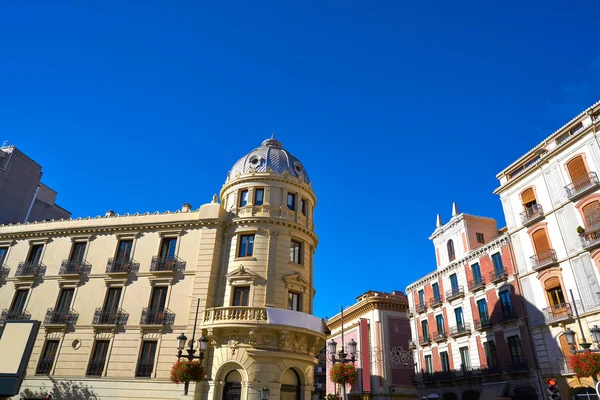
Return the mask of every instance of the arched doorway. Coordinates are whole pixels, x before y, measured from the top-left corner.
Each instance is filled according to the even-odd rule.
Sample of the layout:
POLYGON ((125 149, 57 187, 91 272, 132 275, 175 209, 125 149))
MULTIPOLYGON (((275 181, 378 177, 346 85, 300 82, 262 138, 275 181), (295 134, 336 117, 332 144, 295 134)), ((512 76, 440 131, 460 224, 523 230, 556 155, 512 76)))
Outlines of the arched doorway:
POLYGON ((241 400, 241 386, 242 376, 237 370, 233 370, 226 375, 222 399, 225 400, 241 400))
POLYGON ((480 394, 480 392, 478 391, 473 390, 469 390, 462 393, 462 400, 479 400, 480 394))
POLYGON ((283 374, 281 380, 281 391, 280 400, 300 400, 301 393, 300 382, 300 378, 297 372, 291 368, 288 368, 283 374))

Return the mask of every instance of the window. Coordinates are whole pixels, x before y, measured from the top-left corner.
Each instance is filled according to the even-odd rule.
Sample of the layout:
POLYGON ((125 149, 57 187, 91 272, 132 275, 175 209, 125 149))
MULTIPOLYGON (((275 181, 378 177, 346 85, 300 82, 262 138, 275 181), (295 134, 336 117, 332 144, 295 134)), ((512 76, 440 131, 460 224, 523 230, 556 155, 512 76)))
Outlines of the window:
POLYGON ((58 340, 47 340, 45 347, 36 369, 36 374, 42 374, 46 375, 50 373, 55 359, 58 348, 59 342, 58 340))
POLYGON ((297 209, 296 208, 296 195, 293 193, 288 193, 287 196, 287 205, 288 209, 293 210, 297 209))
POLYGON ((444 321, 443 314, 440 314, 436 316, 436 323, 438 334, 442 334, 445 332, 444 325, 444 321))
POLYGON ((590 231, 596 230, 600 228, 600 201, 594 201, 584 206, 582 209, 587 230, 590 231))
POLYGON ((3 265, 6 258, 6 255, 8 251, 8 248, 2 247, 0 247, 0 268, 3 265))
POLYGON ((444 372, 446 372, 450 371, 450 367, 448 353, 447 351, 442 351, 444 352, 440 352, 441 364, 443 373, 444 372))
POLYGON ((117 262, 127 262, 130 260, 131 252, 133 244, 133 240, 131 239, 127 239, 129 240, 120 240, 118 243, 117 253, 115 258, 117 262))
POLYGON ((582 156, 578 156, 573 159, 567 163, 567 168, 575 191, 585 188, 591 184, 588 177, 588 172, 584 161, 582 156))
POLYGON ((254 200, 254 204, 257 205, 263 205, 264 199, 264 189, 260 188, 256 189, 255 188, 254 200))
POLYGON ((501 292, 500 291, 499 295, 501 303, 501 307, 504 315, 507 316, 512 315, 513 311, 510 294, 508 290, 506 290, 501 292))
POLYGON ((249 301, 249 297, 250 287, 248 286, 237 286, 239 287, 234 287, 233 298, 233 306, 248 306, 249 301))
POLYGON ((290 251, 290 261, 295 263, 298 264, 302 264, 302 243, 298 241, 294 240, 291 240, 290 251))
POLYGON ((99 323, 104 324, 111 324, 116 322, 122 288, 118 287, 119 288, 110 288, 108 289, 106 297, 100 318, 99 323))
POLYGON ((527 216, 531 216, 535 214, 537 209, 537 201, 535 195, 534 188, 529 188, 521 193, 521 201, 524 208, 527 216))
POLYGON ((15 296, 12 304, 10 309, 10 313, 16 316, 20 315, 23 312, 28 294, 29 289, 20 289, 15 292, 15 296))
POLYGON ((101 376, 104 369, 106 359, 108 351, 109 344, 109 340, 100 340, 95 343, 90 359, 86 373, 87 376, 101 376))
POLYGON ((492 369, 496 368, 498 364, 497 359, 496 349, 495 342, 491 341, 489 341, 484 343, 484 347, 487 363, 487 367, 491 369, 492 369))
POLYGON ((427 320, 421 320, 423 339, 426 341, 428 341, 429 337, 428 325, 428 321, 427 320))
POLYGON ((448 253, 449 261, 451 261, 455 260, 455 251, 453 243, 454 242, 450 239, 447 243, 447 249, 448 253))
POLYGON ((430 355, 426 355, 425 358, 425 372, 430 374, 433 373, 432 356, 430 355))
POLYGON ((288 292, 288 310, 298 311, 302 311, 301 295, 298 293, 292 292, 288 292))
POLYGON ((424 290, 419 290, 418 293, 420 306, 421 308, 425 307, 425 297, 424 290))
POLYGON ((461 364, 461 369, 464 371, 470 371, 471 369, 469 353, 468 347, 462 347, 458 350, 460 350, 461 364))
POLYGON ((136 377, 151 377, 153 369, 154 361, 157 345, 157 341, 143 341, 141 351, 136 370, 136 377))
POLYGON ((68 317, 71 306, 72 301, 74 294, 74 288, 65 288, 61 290, 56 306, 54 316, 56 323, 65 323, 68 321, 68 317))
POLYGON ((471 266, 471 267, 473 278, 473 279, 476 284, 480 284, 482 283, 482 279, 481 275, 480 266, 478 263, 476 263, 471 266))
POLYGON ((36 245, 32 245, 27 259, 27 263, 39 265, 41 257, 44 245, 43 244, 40 244, 36 245))
POLYGON ((252 235, 240 235, 240 242, 238 250, 238 257, 249 257, 253 255, 253 250, 254 240, 255 234, 250 234, 252 235))
POLYGON ((240 197, 239 206, 242 207, 246 206, 248 201, 248 190, 242 190, 240 193, 240 197))
POLYGON ((560 309, 565 307, 566 303, 565 299, 560 282, 560 280, 556 277, 548 279, 545 283, 545 287, 547 295, 548 300, 550 305, 553 309, 560 309))
POLYGON ((83 262, 85 251, 87 246, 87 242, 77 242, 73 244, 73 245, 69 259, 71 263, 81 264, 83 262))
POLYGON ((546 230, 543 228, 541 228, 532 233, 532 238, 534 245, 535 251, 538 258, 542 258, 546 256, 550 249, 550 245, 546 234, 546 230))
POLYGON ((505 275, 505 272, 501 256, 501 253, 496 253, 492 255, 492 259, 494 267, 494 270, 497 277, 505 275))
POLYGON ((457 292, 458 290, 458 279, 456 274, 453 274, 449 276, 452 290, 453 294, 457 292))
POLYGON ((476 241, 481 244, 485 243, 484 236, 484 234, 482 233, 476 233, 476 241))
POLYGON ((300 204, 300 210, 302 214, 306 216, 307 215, 306 208, 306 200, 302 198, 301 197, 300 204))
POLYGON ((489 316, 487 303, 486 299, 482 299, 477 301, 477 305, 480 319, 482 326, 489 324, 489 316))
POLYGON ((152 291, 150 302, 150 310, 157 312, 163 312, 165 308, 166 301, 168 288, 167 286, 155 286, 152 291))
POLYGON ((440 301, 441 299, 440 294, 439 287, 438 283, 434 283, 432 284, 433 296, 436 301, 440 301))
POLYGON ((516 336, 511 336, 507 338, 512 363, 515 365, 523 364, 524 360, 521 346, 521 342, 519 336, 515 335, 516 336))
POLYGON ((454 310, 455 314, 456 321, 457 327, 459 331, 464 329, 464 317, 462 307, 459 307, 454 310))

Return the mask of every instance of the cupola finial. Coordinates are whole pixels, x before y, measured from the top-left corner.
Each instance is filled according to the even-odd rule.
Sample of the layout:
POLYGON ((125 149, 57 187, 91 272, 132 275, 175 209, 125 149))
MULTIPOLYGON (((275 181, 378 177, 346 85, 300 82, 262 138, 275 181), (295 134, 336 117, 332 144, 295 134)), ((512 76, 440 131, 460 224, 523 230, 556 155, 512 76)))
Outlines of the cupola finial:
POLYGON ((439 214, 437 214, 436 227, 436 228, 440 228, 443 224, 442 222, 441 215, 439 214))
POLYGON ((457 206, 456 202, 453 202, 452 209, 452 217, 454 217, 458 215, 459 215, 458 207, 457 206))

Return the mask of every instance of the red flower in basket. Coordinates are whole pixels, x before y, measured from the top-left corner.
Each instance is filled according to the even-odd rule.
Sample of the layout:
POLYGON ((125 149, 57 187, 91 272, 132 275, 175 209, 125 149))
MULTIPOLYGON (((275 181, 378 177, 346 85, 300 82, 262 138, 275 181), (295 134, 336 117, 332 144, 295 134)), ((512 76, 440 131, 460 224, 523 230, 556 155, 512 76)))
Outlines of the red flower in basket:
POLYGON ((202 381, 204 377, 204 369, 200 362, 196 361, 183 360, 179 360, 173 365, 171 370, 170 379, 173 383, 177 383, 194 382, 202 381))
POLYGON ((573 370, 578 377, 597 377, 600 373, 600 353, 585 352, 583 353, 577 353, 571 356, 570 360, 570 364, 573 370))
POLYGON ((335 363, 332 367, 330 371, 330 378, 332 382, 345 385, 347 384, 351 386, 355 384, 357 379, 357 373, 356 369, 353 364, 349 364, 335 363))

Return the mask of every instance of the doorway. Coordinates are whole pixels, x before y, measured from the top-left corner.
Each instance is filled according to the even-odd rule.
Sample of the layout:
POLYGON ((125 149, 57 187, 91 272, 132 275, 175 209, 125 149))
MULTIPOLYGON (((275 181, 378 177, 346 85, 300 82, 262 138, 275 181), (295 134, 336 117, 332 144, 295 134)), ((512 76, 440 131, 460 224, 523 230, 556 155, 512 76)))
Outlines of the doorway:
POLYGON ((222 400, 241 400, 241 383, 242 379, 241 375, 237 370, 233 370, 228 373, 226 377, 224 386, 222 400))
POLYGON ((289 368, 283 373, 281 383, 281 393, 280 400, 300 400, 301 392, 300 384, 300 380, 299 376, 295 370, 289 368))

